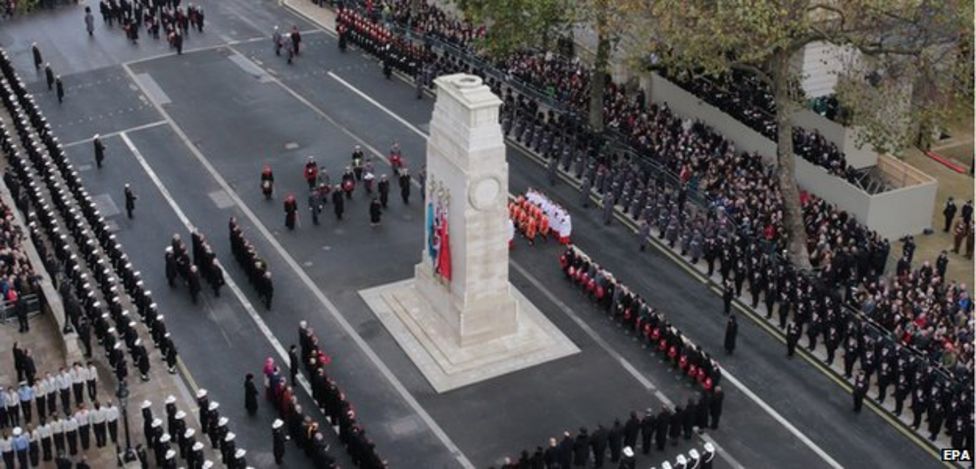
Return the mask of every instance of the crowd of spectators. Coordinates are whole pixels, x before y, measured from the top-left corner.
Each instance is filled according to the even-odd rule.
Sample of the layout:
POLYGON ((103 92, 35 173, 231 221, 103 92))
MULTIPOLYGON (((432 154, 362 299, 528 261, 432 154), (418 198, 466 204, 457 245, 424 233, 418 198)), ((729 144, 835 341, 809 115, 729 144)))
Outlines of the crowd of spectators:
MULTIPOLYGON (((26 301, 25 296, 35 294, 39 288, 38 281, 39 277, 35 272, 24 250, 24 235, 16 221, 11 208, 0 202, 0 247, 0 291, 3 307, 9 312, 16 312, 18 316, 25 315, 26 301)), ((27 328, 22 325, 21 332, 26 332, 27 328)))

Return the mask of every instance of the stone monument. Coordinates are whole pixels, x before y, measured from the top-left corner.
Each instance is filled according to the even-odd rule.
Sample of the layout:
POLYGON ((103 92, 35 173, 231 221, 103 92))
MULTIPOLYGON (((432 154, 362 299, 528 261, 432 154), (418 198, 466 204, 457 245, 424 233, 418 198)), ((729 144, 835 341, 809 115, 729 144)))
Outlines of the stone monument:
POLYGON ((414 278, 361 291, 361 295, 438 393, 446 391, 576 353, 579 349, 509 282, 508 221, 507 197, 508 175, 504 140, 498 120, 501 101, 476 75, 455 74, 440 77, 434 81, 437 93, 427 147, 427 186, 425 190, 425 240, 420 263, 416 265, 414 278))

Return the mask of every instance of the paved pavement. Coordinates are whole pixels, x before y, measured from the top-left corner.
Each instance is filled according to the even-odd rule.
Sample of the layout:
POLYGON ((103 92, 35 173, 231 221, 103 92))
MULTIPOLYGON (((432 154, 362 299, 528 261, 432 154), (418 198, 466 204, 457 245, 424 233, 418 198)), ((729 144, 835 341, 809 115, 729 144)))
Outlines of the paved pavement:
MULTIPOLYGON (((273 415, 265 406, 253 420, 243 414, 242 374, 259 370, 265 356, 280 358, 280 348, 296 342, 298 320, 308 319, 334 360, 329 370, 351 400, 378 449, 393 467, 484 467, 566 430, 627 417, 627 412, 686 400, 694 390, 613 324, 597 314, 558 273, 556 246, 518 246, 512 256, 512 280, 583 352, 575 356, 440 395, 436 394, 357 295, 358 290, 409 277, 422 245, 422 208, 416 195, 409 206, 393 200, 380 228, 369 228, 363 193, 346 206, 346 219, 336 223, 328 206, 320 227, 303 217, 294 233, 284 229, 281 197, 290 191, 302 197, 301 168, 307 155, 314 155, 336 179, 348 160, 353 145, 360 144, 383 155, 394 140, 402 144, 409 166, 418 167, 433 101, 414 99, 410 85, 383 79, 379 65, 353 49, 342 55, 328 33, 305 34, 303 55, 290 67, 261 39, 274 23, 308 25, 270 1, 253 2, 202 2, 208 12, 221 11, 200 42, 206 48, 179 56, 162 55, 146 40, 134 50, 103 38, 118 32, 98 31, 98 49, 111 57, 91 68, 80 58, 65 79, 90 91, 71 93, 62 107, 45 91, 38 99, 63 142, 132 129, 104 138, 109 151, 105 169, 91 170, 91 148, 85 142, 67 147, 91 194, 107 196, 121 207, 122 184, 129 181, 140 196, 134 221, 115 215, 117 234, 164 313, 195 384, 214 392, 233 422, 254 422, 234 427, 256 468, 271 465, 267 427, 273 415), (204 230, 241 295, 227 288, 219 299, 205 294, 201 305, 193 306, 180 286, 170 292, 162 272, 162 249, 173 232, 186 233, 188 224, 204 230), (230 255, 225 222, 234 215, 270 265, 276 282, 276 303, 265 311, 230 255), (258 176, 264 163, 271 163, 276 173, 276 199, 266 203, 258 192, 258 176), (222 46, 209 42, 222 35, 233 39, 222 46)), ((720 467, 830 467, 934 467, 939 463, 872 412, 852 415, 849 396, 811 365, 786 362, 782 345, 763 331, 743 326, 735 357, 720 357, 728 375, 742 383, 741 389, 727 378, 723 427, 707 435, 724 449, 720 467)), ((719 299, 658 251, 636 257, 630 232, 619 226, 603 227, 596 212, 572 209, 577 243, 667 314, 690 337, 716 354, 725 328, 719 299)), ((511 192, 543 185, 544 175, 532 161, 510 148, 511 192)), ((0 35, 0 43, 25 59, 29 38, 12 43, 0 35)), ((577 194, 564 183, 548 191, 558 200, 575 200, 577 194)), ((287 465, 297 467, 308 464, 290 450, 287 465)), ((674 455, 670 451, 641 461, 649 465, 674 455)), ((39 25, 71 19, 43 17, 31 20, 39 25)), ((70 54, 88 54, 82 45, 70 54)))

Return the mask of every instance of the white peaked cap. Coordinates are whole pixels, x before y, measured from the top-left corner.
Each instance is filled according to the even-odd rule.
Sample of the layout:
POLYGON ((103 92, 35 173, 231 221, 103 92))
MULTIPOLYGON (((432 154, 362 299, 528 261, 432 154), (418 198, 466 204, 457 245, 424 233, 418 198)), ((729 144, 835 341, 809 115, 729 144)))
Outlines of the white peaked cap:
POLYGON ((634 453, 631 447, 628 446, 624 448, 623 451, 624 456, 629 457, 633 457, 634 455, 634 453))

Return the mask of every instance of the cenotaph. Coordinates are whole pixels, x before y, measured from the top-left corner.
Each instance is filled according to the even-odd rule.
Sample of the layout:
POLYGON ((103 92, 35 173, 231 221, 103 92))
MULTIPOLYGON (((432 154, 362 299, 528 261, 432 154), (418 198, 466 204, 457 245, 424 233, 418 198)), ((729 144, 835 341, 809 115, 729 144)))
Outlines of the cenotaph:
POLYGON ((425 244, 413 278, 360 291, 361 296, 436 391, 440 393, 577 353, 579 349, 567 338, 525 297, 509 283, 508 212, 507 206, 508 174, 504 141, 498 118, 501 101, 476 75, 455 74, 439 77, 434 81, 437 95, 427 145, 425 201, 425 244))

